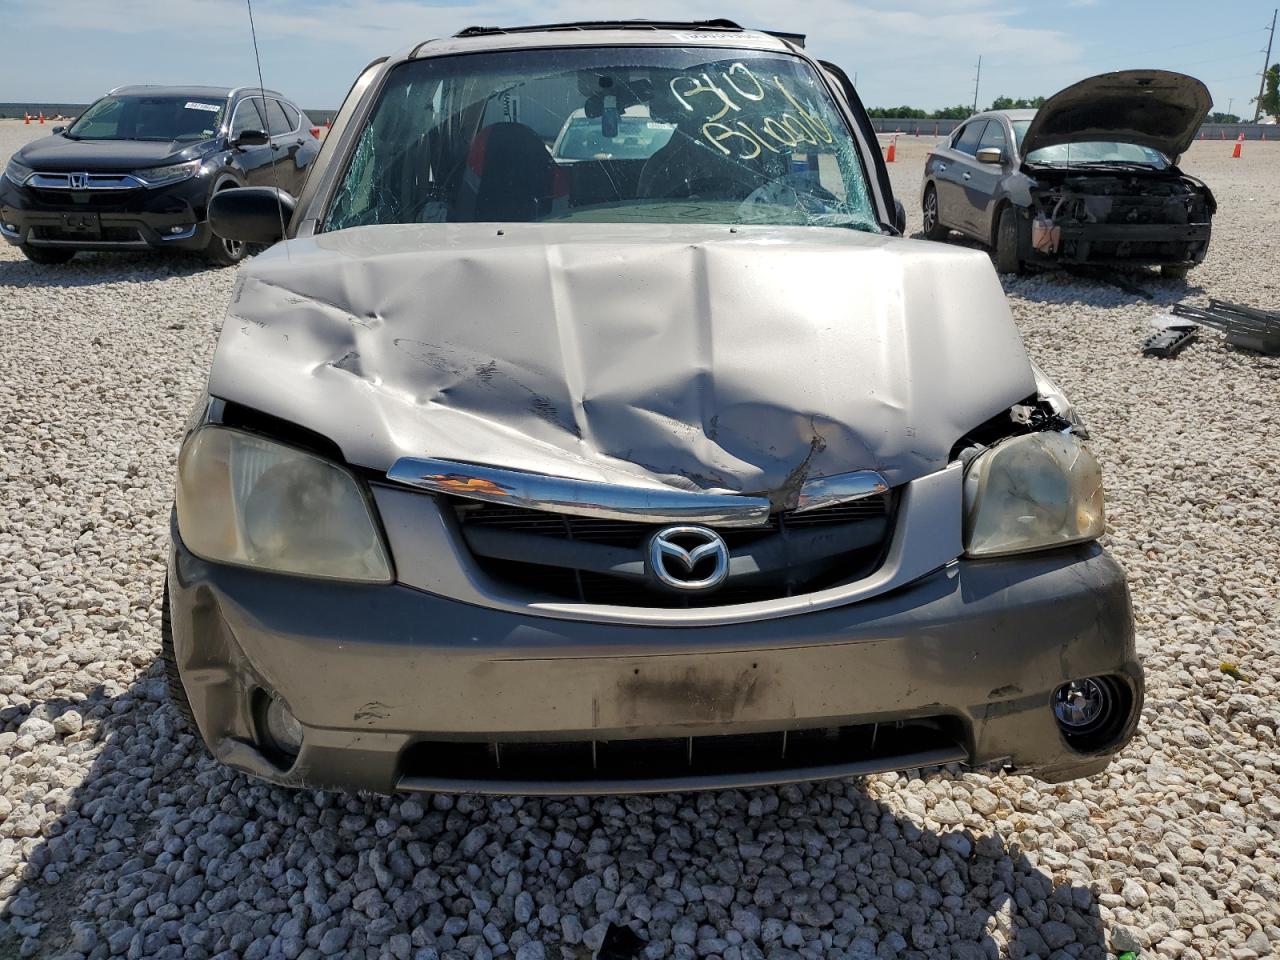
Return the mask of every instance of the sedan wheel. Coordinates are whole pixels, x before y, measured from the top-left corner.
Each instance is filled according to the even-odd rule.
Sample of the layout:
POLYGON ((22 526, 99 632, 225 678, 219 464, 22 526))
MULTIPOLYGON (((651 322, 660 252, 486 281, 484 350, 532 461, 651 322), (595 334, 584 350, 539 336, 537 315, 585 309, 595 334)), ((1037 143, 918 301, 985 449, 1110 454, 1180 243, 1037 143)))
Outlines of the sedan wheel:
POLYGON ((949 233, 949 229, 941 223, 939 216, 938 201, 935 187, 931 185, 925 191, 923 203, 923 215, 924 235, 926 239, 935 240, 945 240, 949 233))

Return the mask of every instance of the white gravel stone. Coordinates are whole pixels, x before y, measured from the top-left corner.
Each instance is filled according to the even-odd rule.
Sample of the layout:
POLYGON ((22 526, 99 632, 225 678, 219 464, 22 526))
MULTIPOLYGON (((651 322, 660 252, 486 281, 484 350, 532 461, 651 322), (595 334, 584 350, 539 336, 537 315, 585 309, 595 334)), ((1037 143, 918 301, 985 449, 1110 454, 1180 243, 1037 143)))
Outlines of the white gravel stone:
MULTIPOLYGON (((1280 202, 1274 188, 1280 145, 1248 143, 1237 162, 1220 143, 1196 144, 1184 165, 1211 185, 1220 203, 1210 256, 1185 285, 1144 274, 1122 287, 1052 273, 1006 280, 1013 312, 1031 352, 1079 405, 1106 473, 1109 548, 1129 572, 1149 690, 1139 735, 1116 763, 1095 779, 1050 787, 1018 776, 909 775, 706 795, 611 798, 370 797, 282 791, 228 772, 208 757, 166 704, 156 658, 176 442, 202 387, 234 275, 189 258, 84 254, 65 267, 37 267, 0 245, 0 903, 0 956, 260 957, 583 957, 614 922, 640 931, 651 957, 1024 957, 1095 960, 1126 949, 1183 958, 1271 956, 1280 940, 1280 645, 1280 483, 1280 362, 1228 349, 1212 331, 1172 362, 1137 357, 1151 311, 1187 296, 1280 305, 1280 202), (1236 664, 1243 681, 1220 672, 1222 661, 1236 664)), ((920 168, 928 141, 902 138, 891 176, 917 230, 920 168)), ((0 121, 0 159, 40 130, 0 121)))

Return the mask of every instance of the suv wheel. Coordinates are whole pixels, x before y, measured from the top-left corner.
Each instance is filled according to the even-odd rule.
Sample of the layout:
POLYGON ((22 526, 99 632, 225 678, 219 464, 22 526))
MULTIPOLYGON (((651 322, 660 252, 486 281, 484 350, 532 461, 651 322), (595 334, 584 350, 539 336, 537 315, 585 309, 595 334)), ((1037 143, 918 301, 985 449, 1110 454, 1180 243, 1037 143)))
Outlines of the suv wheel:
MULTIPOLYGON (((248 252, 246 244, 240 241, 228 240, 222 238, 210 231, 209 241, 203 251, 204 256, 213 263, 220 266, 232 266, 244 259, 248 252)), ((238 187, 239 183, 230 177, 226 177, 215 185, 214 193, 238 187)))
POLYGON ((38 264, 49 265, 55 265, 67 263, 75 256, 76 250, 63 247, 39 247, 26 244, 22 244, 18 247, 28 260, 38 264))
POLYGON ((939 241, 947 239, 950 230, 940 222, 938 198, 935 187, 931 184, 925 190, 922 208, 923 217, 924 237, 929 240, 939 241))
POLYGON ((995 251, 995 264, 998 272, 1002 274, 1017 274, 1021 272, 1021 263, 1018 256, 1018 238, 1017 213, 1011 205, 1006 204, 1000 211, 996 234, 995 251))

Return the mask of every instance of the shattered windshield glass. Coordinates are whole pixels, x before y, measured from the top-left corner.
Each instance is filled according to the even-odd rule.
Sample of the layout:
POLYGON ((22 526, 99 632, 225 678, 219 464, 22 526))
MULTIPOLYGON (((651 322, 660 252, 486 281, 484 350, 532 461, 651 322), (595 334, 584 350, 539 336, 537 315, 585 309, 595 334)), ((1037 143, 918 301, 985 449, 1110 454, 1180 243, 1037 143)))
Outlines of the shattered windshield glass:
POLYGON ((442 57, 406 63, 393 71, 356 145, 325 221, 325 230, 386 223, 566 221, 688 223, 757 223, 846 227, 880 232, 866 178, 850 133, 820 78, 804 60, 786 54, 738 49, 643 47, 540 50, 442 57))

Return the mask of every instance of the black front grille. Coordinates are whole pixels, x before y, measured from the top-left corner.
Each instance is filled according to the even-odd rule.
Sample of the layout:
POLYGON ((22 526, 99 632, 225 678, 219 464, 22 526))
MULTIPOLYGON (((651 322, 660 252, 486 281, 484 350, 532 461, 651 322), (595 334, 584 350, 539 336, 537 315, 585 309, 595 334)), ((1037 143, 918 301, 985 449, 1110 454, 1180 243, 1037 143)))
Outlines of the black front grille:
POLYGON ((137 229, 130 227, 104 226, 98 231, 80 231, 49 226, 37 226, 33 228, 33 237, 38 240, 61 241, 76 241, 90 243, 135 243, 140 241, 141 237, 137 229))
POLYGON ((728 605, 795 595, 862 578, 872 573, 882 560, 892 526, 896 498, 890 493, 800 513, 792 511, 771 514, 766 526, 716 529, 732 551, 758 545, 776 554, 781 547, 789 560, 782 567, 746 578, 731 576, 719 589, 695 593, 675 593, 635 575, 616 575, 541 557, 538 545, 543 537, 565 544, 616 548, 642 565, 647 541, 662 525, 590 518, 459 499, 453 501, 462 536, 482 570, 499 581, 557 599, 612 605, 670 608, 728 605), (499 556, 485 549, 482 531, 499 531, 524 537, 527 557, 499 556), (835 538, 863 531, 870 535, 860 547, 831 557, 828 551, 811 552, 825 529, 835 538))
POLYGON ((401 759, 401 788, 415 789, 415 781, 444 781, 554 783, 628 782, 641 786, 647 781, 696 777, 729 777, 874 763, 885 769, 895 768, 895 760, 934 754, 933 763, 951 762, 965 757, 963 724, 953 717, 935 716, 909 720, 754 733, 643 739, 543 741, 422 741, 407 748, 401 759))

